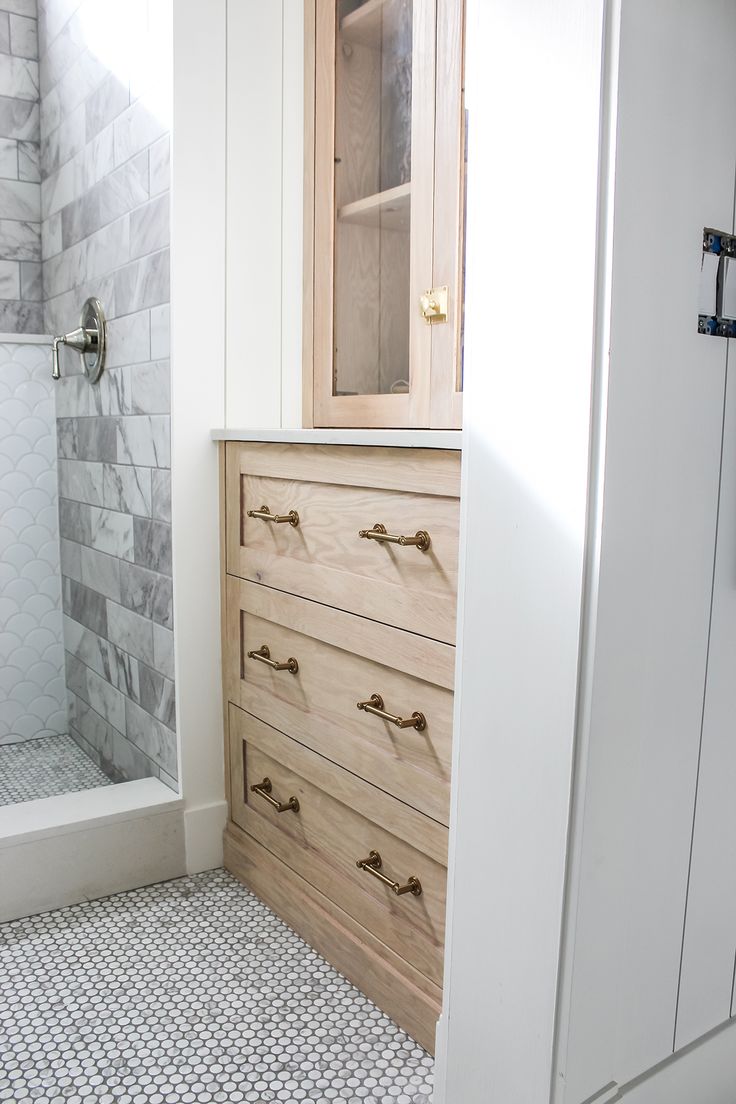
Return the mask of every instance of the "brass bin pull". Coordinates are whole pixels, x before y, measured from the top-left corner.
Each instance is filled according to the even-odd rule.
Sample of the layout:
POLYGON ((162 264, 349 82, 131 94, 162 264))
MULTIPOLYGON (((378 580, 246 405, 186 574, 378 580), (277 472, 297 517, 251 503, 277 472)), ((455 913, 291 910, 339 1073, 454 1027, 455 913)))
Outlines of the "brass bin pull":
POLYGON ((288 514, 282 515, 276 515, 272 513, 267 505, 263 505, 259 510, 247 510, 247 517, 262 520, 277 524, 281 524, 288 523, 294 527, 299 526, 299 516, 297 511, 291 510, 288 514))
POLYGON ((265 664, 275 671, 282 671, 286 670, 293 674, 297 673, 299 668, 297 658, 291 657, 285 662, 278 662, 270 658, 270 650, 268 646, 264 644, 258 650, 254 650, 247 652, 247 657, 265 664))
POLYGON ((279 813, 291 810, 298 814, 300 807, 297 797, 292 796, 285 802, 281 802, 272 796, 272 784, 269 778, 265 777, 262 782, 251 786, 250 790, 261 797, 279 813))
POLYGON ((402 885, 398 882, 392 880, 381 871, 382 861, 380 853, 372 849, 368 858, 356 862, 357 867, 372 875, 388 887, 395 895, 399 896, 408 893, 418 896, 422 895, 422 887, 419 879, 414 876, 409 877, 406 884, 402 885))
POLYGON ((430 548, 431 542, 429 533, 425 530, 418 530, 414 536, 410 536, 389 534, 382 523, 375 523, 371 529, 359 531, 359 537, 380 542, 397 544, 401 546, 414 546, 424 553, 430 548))
POLYGON ((388 713, 384 708, 384 701, 381 695, 374 693, 367 701, 357 702, 357 708, 391 723, 402 729, 409 728, 414 728, 418 731, 423 731, 426 727, 426 717, 420 712, 416 711, 412 713, 411 717, 406 718, 388 713))

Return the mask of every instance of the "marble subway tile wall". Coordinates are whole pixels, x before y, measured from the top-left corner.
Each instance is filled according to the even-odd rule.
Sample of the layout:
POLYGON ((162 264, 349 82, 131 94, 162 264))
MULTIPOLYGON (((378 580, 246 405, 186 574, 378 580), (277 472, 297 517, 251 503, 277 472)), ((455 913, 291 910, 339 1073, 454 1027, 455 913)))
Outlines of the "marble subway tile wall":
POLYGON ((65 348, 56 396, 57 413, 62 583, 70 732, 81 747, 116 781, 155 775, 174 787, 177 773, 172 606, 170 500, 169 233, 169 97, 171 30, 162 0, 39 0, 43 276, 46 332, 59 333, 76 327, 83 299, 92 294, 101 300, 109 320, 109 361, 98 385, 91 386, 80 372, 76 354, 65 348))
POLYGON ((37 0, 0 0, 0 333, 43 333, 43 323, 41 259, 41 197, 39 159, 39 75, 37 21, 37 0))

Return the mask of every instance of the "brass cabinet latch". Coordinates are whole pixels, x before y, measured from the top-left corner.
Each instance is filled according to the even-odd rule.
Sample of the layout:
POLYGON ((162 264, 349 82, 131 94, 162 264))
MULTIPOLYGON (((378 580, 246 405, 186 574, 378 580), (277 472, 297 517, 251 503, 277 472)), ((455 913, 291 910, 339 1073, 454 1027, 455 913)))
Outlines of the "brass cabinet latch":
POLYGON ((420 297, 420 305, 422 316, 428 324, 447 322, 449 293, 449 287, 446 285, 441 287, 431 288, 423 292, 420 297))

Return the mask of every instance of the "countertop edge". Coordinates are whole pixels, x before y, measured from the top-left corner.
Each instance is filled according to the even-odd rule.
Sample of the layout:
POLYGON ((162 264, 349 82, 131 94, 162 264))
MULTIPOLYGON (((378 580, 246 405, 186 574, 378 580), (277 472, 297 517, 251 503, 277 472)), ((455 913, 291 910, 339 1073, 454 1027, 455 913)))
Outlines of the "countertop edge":
POLYGON ((211 432, 212 441, 230 441, 372 446, 452 450, 462 450, 462 430, 338 429, 272 429, 214 428, 211 432))

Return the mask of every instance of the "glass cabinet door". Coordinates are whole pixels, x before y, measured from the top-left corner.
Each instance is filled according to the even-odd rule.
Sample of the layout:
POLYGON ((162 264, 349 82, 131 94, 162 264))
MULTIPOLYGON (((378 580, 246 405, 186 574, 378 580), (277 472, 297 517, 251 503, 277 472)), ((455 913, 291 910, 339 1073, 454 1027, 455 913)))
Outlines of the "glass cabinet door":
POLYGON ((435 0, 326 0, 318 11, 317 160, 315 167, 315 292, 322 306, 315 319, 315 374, 321 376, 321 386, 315 388, 315 424, 388 426, 429 425, 430 334, 418 308, 421 289, 431 277, 433 196, 435 0))
POLYGON ((315 0, 315 116, 313 296, 314 424, 318 426, 393 427, 451 427, 460 424, 462 287, 462 202, 464 127, 462 112, 462 60, 465 0, 315 0), (428 321, 436 307, 441 318, 428 321))

